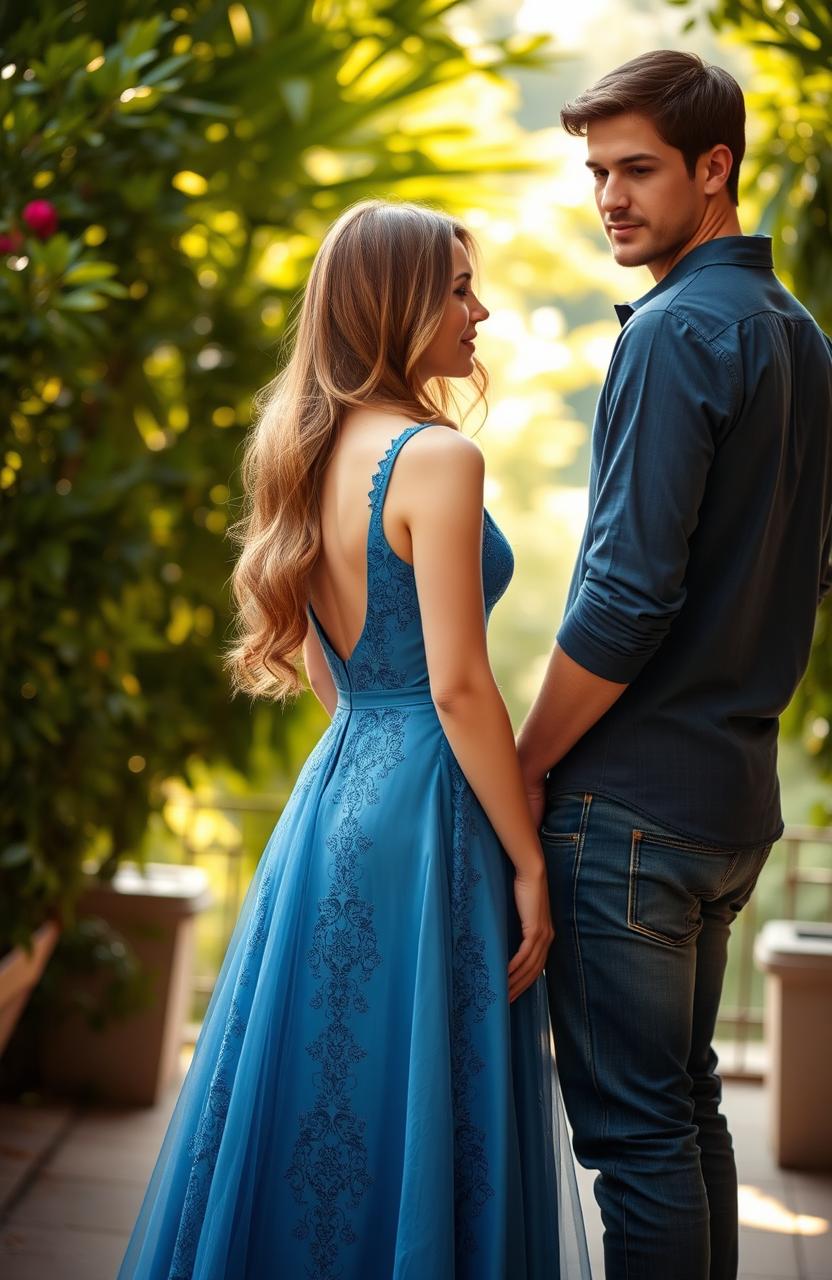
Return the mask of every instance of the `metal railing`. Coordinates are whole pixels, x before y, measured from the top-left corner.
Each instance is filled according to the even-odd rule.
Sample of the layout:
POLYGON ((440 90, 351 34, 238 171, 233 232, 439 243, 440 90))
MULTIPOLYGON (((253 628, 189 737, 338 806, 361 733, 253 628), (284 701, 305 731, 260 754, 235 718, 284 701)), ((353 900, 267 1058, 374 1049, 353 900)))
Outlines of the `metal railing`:
POLYGON ((208 873, 213 904, 196 922, 196 967, 192 982, 192 1018, 188 1029, 194 1039, 211 993, 265 839, 258 840, 248 829, 251 817, 264 819, 260 834, 263 838, 267 827, 278 820, 291 790, 288 785, 284 791, 241 797, 225 795, 200 796, 186 793, 167 798, 162 811, 178 838, 182 854, 180 861, 201 867, 208 873))
MULTIPOLYGON (((729 951, 728 983, 718 1022, 717 1043, 722 1073, 729 1078, 760 1079, 765 1071, 762 1000, 755 997, 762 987, 753 960, 754 939, 767 918, 795 919, 803 905, 803 891, 813 888, 813 900, 803 918, 832 918, 832 828, 789 826, 773 850, 764 873, 770 897, 771 878, 782 874, 782 892, 776 895, 776 911, 760 912, 760 887, 733 925, 729 951), (807 865, 806 852, 811 848, 823 849, 828 866, 807 865), (819 891, 826 889, 826 906, 819 909, 819 891)), ((193 986, 193 1030, 197 1029, 238 915, 252 873, 267 835, 265 828, 256 835, 250 830, 252 817, 270 825, 278 818, 288 795, 288 787, 283 794, 241 796, 217 795, 208 797, 182 794, 166 803, 165 813, 179 837, 183 861, 204 867, 208 871, 215 902, 213 909, 197 921, 197 966, 193 986)))

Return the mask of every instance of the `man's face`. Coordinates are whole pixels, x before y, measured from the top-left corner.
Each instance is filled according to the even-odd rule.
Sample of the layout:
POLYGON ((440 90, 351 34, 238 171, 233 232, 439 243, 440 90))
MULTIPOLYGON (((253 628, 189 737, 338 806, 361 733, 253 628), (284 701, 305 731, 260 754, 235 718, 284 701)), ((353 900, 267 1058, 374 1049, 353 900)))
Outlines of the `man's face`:
POLYGON ((596 203, 617 262, 624 266, 648 265, 672 255, 692 237, 705 215, 706 199, 702 186, 707 174, 707 161, 701 166, 702 156, 693 179, 688 173, 682 153, 662 140, 649 119, 641 115, 628 113, 589 123, 587 131, 588 156, 587 164, 594 176, 596 203))

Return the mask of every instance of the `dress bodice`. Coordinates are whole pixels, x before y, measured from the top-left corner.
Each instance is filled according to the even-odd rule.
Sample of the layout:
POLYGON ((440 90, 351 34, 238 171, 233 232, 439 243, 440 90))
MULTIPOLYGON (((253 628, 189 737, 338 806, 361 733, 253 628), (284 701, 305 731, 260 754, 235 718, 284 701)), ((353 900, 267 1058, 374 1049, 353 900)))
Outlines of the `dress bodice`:
MULTIPOLYGON (((420 423, 408 427, 393 440, 373 477, 369 493, 370 515, 367 543, 367 602, 364 626, 350 657, 345 662, 334 649, 310 603, 309 612, 318 633, 337 689, 341 692, 360 692, 374 690, 428 690, 429 682, 420 613, 413 566, 398 556, 389 543, 383 530, 382 513, 388 485, 397 456, 410 437, 432 424, 420 423)), ((490 515, 484 511, 482 561, 484 599, 486 622, 495 603, 505 591, 512 576, 514 560, 510 545, 490 515)))

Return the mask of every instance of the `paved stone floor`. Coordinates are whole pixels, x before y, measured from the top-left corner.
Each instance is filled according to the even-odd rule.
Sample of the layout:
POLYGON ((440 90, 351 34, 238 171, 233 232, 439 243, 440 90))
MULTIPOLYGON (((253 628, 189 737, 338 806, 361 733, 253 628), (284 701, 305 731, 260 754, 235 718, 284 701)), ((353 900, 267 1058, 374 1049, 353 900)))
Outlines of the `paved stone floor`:
MULTIPOLYGON (((139 1111, 0 1107, 0 1274, 7 1280, 114 1280, 177 1090, 172 1089, 157 1108, 139 1111)), ((776 1167, 769 1152, 767 1099, 763 1087, 734 1083, 726 1087, 725 1108, 734 1133, 741 1184, 741 1280, 832 1280, 832 1176, 786 1173, 776 1167)), ((592 1175, 579 1171, 595 1280, 603 1278, 600 1222, 591 1190, 592 1175)))

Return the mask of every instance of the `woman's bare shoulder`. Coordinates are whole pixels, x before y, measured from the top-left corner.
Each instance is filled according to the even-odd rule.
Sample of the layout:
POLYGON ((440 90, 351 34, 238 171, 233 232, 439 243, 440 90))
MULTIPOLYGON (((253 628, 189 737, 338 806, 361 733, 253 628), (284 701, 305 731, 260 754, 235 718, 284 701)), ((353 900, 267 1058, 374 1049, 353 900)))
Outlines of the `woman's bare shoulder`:
POLYGON ((402 462, 414 473, 430 473, 436 477, 436 467, 451 468, 456 472, 481 473, 484 469, 484 459, 481 451, 475 442, 453 427, 438 423, 432 423, 413 437, 402 452, 402 462))
POLYGON ((410 438, 398 458, 392 486, 393 507, 408 524, 420 517, 432 521, 437 520, 437 513, 444 513, 443 519, 455 509, 457 516, 470 512, 472 520, 483 504, 484 460, 481 450, 473 441, 456 430, 443 424, 433 423, 410 438))

